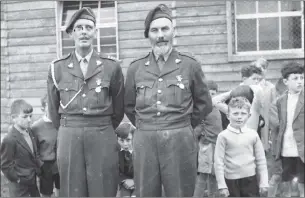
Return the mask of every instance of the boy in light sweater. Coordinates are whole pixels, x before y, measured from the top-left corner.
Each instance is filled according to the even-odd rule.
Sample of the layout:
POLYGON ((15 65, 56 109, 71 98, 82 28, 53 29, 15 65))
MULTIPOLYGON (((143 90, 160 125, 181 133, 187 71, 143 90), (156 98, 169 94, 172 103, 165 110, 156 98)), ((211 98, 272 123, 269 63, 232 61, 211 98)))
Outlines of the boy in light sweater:
POLYGON ((230 122, 226 130, 222 131, 218 136, 215 149, 214 162, 215 173, 217 181, 220 196, 241 197, 248 197, 265 196, 267 195, 268 181, 268 176, 267 165, 263 145, 256 131, 245 126, 245 124, 249 118, 251 105, 247 99, 243 97, 237 97, 231 99, 228 105, 228 118, 230 122), (260 179, 259 184, 257 180, 257 173, 260 179))

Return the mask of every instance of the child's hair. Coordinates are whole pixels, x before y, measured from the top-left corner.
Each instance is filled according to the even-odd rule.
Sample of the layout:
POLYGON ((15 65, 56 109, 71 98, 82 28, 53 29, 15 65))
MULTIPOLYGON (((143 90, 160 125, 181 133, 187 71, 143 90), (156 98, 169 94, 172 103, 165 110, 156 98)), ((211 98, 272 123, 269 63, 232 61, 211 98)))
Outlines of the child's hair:
POLYGON ((303 66, 300 64, 296 62, 290 62, 286 64, 282 67, 281 72, 282 76, 284 79, 288 79, 290 74, 303 74, 304 72, 304 66, 303 66))
POLYGON ((207 86, 209 90, 213 90, 218 91, 218 86, 215 81, 211 80, 207 80, 207 82, 206 80, 207 86))
POLYGON ((33 108, 32 105, 31 105, 24 100, 22 99, 18 99, 14 101, 13 102, 11 106, 11 114, 12 116, 16 116, 20 114, 21 113, 28 114, 33 112, 33 108))
POLYGON ((241 72, 241 76, 244 77, 248 78, 249 77, 253 75, 254 74, 262 75, 262 70, 259 68, 253 65, 248 65, 243 67, 242 66, 241 72))
POLYGON ((257 60, 250 63, 251 66, 262 67, 263 69, 267 69, 269 64, 269 63, 266 59, 262 58, 261 58, 257 59, 257 60))
POLYGON ((42 107, 41 106, 42 111, 45 111, 45 109, 47 101, 47 94, 46 94, 40 99, 41 103, 41 105, 42 107))
POLYGON ((126 139, 128 136, 130 132, 133 136, 135 129, 135 128, 131 123, 125 122, 126 123, 122 123, 116 128, 115 132, 118 138, 119 137, 123 139, 126 139))
POLYGON ((241 85, 232 90, 230 94, 230 98, 241 97, 243 97, 247 99, 250 103, 251 104, 252 104, 254 96, 254 92, 253 91, 250 87, 251 86, 245 85, 241 85))
POLYGON ((231 99, 228 105, 228 108, 230 112, 230 108, 238 108, 242 109, 243 108, 247 109, 248 112, 250 112, 251 105, 249 101, 244 97, 235 97, 231 99))

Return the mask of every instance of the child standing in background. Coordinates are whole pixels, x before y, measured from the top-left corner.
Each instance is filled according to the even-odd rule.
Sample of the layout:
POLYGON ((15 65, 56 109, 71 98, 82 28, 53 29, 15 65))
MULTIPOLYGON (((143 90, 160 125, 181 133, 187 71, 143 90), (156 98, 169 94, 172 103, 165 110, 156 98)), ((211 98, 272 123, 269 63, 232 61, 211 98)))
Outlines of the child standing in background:
POLYGON ((41 100, 42 110, 44 113, 43 117, 36 121, 32 126, 32 130, 37 142, 38 147, 38 151, 39 157, 44 163, 41 169, 41 175, 39 181, 40 193, 45 197, 49 197, 53 194, 54 184, 55 186, 55 196, 58 197, 59 189, 59 174, 56 159, 56 151, 57 131, 53 125, 51 120, 49 119, 47 107, 47 94, 41 100))
MULTIPOLYGON (((204 120, 202 120, 201 124, 196 127, 194 131, 196 135, 199 139, 198 167, 197 179, 194 193, 194 197, 206 197, 215 196, 214 192, 217 192, 217 185, 213 166, 214 162, 214 154, 215 146, 218 134, 222 131, 222 123, 220 111, 214 106, 212 112, 208 114, 204 120)), ((207 85, 211 96, 212 97, 216 95, 218 90, 218 85, 213 81, 207 81, 207 85)))
POLYGON ((283 83, 287 86, 288 91, 278 98, 275 104, 271 110, 273 113, 270 117, 271 124, 275 130, 274 131, 279 133, 276 136, 277 141, 275 147, 275 154, 276 160, 281 159, 282 165, 283 194, 286 198, 291 196, 291 183, 295 177, 297 178, 299 191, 301 197, 304 197, 304 169, 305 165, 304 152, 304 66, 301 65, 295 62, 291 62, 283 66, 281 71, 283 79, 283 83))

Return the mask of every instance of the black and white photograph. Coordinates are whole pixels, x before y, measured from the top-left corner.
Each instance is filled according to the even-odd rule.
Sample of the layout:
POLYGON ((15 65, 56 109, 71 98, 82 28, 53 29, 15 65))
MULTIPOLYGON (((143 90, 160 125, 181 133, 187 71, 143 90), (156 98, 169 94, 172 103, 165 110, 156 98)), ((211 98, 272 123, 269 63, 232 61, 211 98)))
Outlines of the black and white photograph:
POLYGON ((1 141, 0 145, 1 183, 1 197, 304 197, 304 170, 305 166, 304 143, 304 30, 305 1, 293 0, 278 1, 230 0, 121 1, 19 0, 1 0, 1 141))

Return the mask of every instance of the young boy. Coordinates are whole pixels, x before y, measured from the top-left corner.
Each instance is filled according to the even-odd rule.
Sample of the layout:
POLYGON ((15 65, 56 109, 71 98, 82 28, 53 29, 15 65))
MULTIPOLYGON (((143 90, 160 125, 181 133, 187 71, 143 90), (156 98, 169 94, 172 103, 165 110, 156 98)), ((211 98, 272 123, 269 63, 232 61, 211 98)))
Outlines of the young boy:
POLYGON ((241 197, 247 197, 266 196, 267 194, 268 180, 268 173, 265 155, 262 143, 258 136, 257 132, 252 129, 246 127, 245 125, 251 114, 249 114, 251 106, 248 100, 243 97, 237 97, 231 99, 228 105, 228 118, 230 123, 226 130, 222 131, 218 136, 215 149, 214 161, 215 171, 220 196, 241 197), (257 176, 259 176, 260 180, 258 186, 257 176))
POLYGON ((56 151, 57 131, 54 127, 48 115, 47 100, 47 94, 41 100, 42 110, 44 113, 43 117, 35 122, 32 126, 32 131, 37 141, 39 157, 44 163, 43 165, 39 182, 40 192, 44 197, 50 197, 53 193, 53 187, 55 184, 55 196, 58 197, 59 187, 59 175, 56 160, 56 151))
POLYGON ((9 191, 11 197, 39 197, 40 195, 38 190, 36 181, 36 177, 40 172, 40 168, 43 162, 39 160, 37 152, 37 147, 36 142, 30 128, 32 116, 33 109, 31 105, 24 100, 18 99, 13 102, 11 106, 11 111, 13 126, 9 128, 8 134, 4 137, 1 146, 0 150, 1 156, 1 169, 3 173, 9 181, 9 191))
POLYGON ((134 197, 134 189, 135 189, 133 177, 134 177, 133 163, 132 156, 133 149, 132 144, 133 136, 135 129, 132 125, 131 123, 123 123, 119 125, 115 131, 116 134, 118 139, 118 142, 121 148, 121 150, 119 153, 119 163, 120 185, 120 197, 134 197))
POLYGON ((270 116, 270 121, 274 128, 274 129, 278 128, 277 141, 275 147, 275 151, 276 159, 281 159, 282 165, 282 179, 284 188, 283 191, 285 197, 291 197, 291 183, 296 177, 298 182, 298 186, 301 197, 304 197, 304 165, 305 167, 304 158, 304 66, 301 65, 295 62, 291 62, 283 66, 281 71, 284 83, 287 87, 288 91, 277 99, 276 103, 270 116))
MULTIPOLYGON (((198 165, 198 171, 196 184, 194 193, 194 197, 203 197, 214 196, 217 191, 217 187, 213 164, 214 152, 216 141, 218 135, 222 130, 222 123, 221 116, 219 110, 214 107, 211 113, 209 113, 199 126, 196 127, 194 131, 199 138, 199 142, 198 165)), ((218 88, 217 84, 213 81, 207 81, 207 84, 211 97, 216 96, 218 88)))

